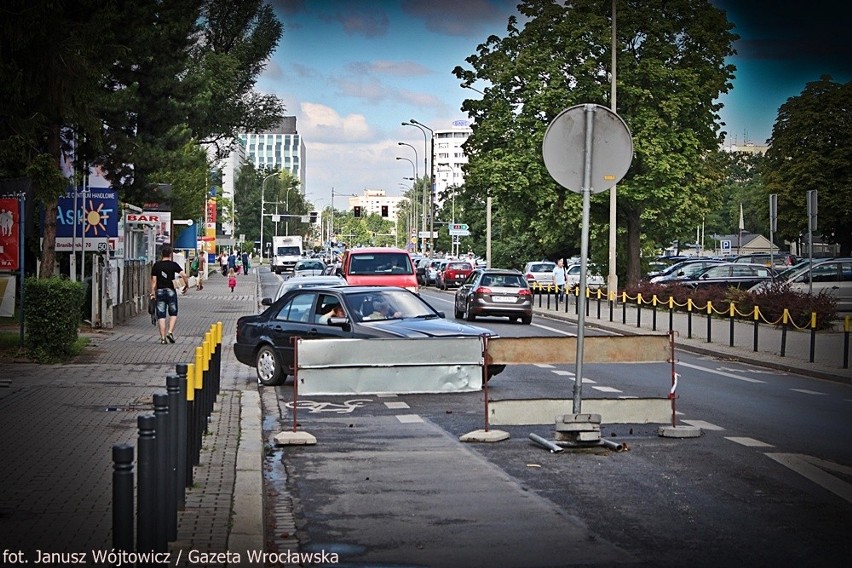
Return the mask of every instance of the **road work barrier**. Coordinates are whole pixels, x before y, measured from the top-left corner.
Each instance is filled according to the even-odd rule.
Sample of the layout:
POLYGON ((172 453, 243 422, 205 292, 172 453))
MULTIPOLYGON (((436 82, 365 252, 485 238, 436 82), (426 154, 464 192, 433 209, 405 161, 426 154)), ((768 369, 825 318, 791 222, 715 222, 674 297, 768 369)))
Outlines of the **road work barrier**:
POLYGON ((176 373, 166 376, 166 391, 153 393, 152 399, 154 412, 137 417, 138 435, 136 448, 131 444, 117 444, 113 446, 113 508, 112 530, 114 551, 133 553, 164 553, 168 551, 168 543, 177 540, 178 512, 185 507, 186 489, 193 485, 193 468, 200 463, 201 443, 220 390, 222 345, 222 322, 216 322, 205 334, 200 346, 196 347, 193 363, 176 365, 176 373), (134 456, 138 478, 134 480, 134 456))
MULTIPOLYGON (((661 379, 661 392, 665 392, 665 396, 645 398, 599 399, 583 398, 581 412, 602 415, 607 423, 675 423, 675 389, 676 376, 674 368, 673 335, 636 335, 632 336, 588 336, 584 338, 583 363, 650 363, 671 362, 671 387, 661 379)), ((486 366, 494 364, 575 364, 577 344, 575 337, 549 337, 501 338, 487 340, 486 366)), ((572 398, 521 399, 489 400, 486 390, 485 405, 485 430, 491 425, 534 425, 553 424, 555 417, 574 413, 572 398)))
POLYGON ((470 392, 481 390, 484 360, 482 337, 463 337, 408 339, 355 339, 297 340, 295 345, 297 361, 294 380, 298 382, 298 392, 303 395, 319 395, 470 392))

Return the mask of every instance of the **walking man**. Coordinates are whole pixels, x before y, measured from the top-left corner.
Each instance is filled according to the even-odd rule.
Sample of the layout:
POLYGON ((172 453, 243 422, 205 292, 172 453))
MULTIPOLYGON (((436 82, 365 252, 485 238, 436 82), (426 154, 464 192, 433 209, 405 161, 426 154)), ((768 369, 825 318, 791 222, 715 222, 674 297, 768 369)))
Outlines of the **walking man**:
POLYGON ((173 249, 171 244, 162 244, 162 258, 152 266, 151 277, 151 298, 156 299, 156 312, 161 344, 175 343, 174 333, 178 312, 178 303, 177 292, 175 288, 175 280, 180 279, 183 285, 181 294, 186 294, 189 287, 188 277, 182 267, 172 259, 173 249), (168 313, 168 328, 166 319, 168 313))
POLYGON ((203 289, 203 285, 206 280, 208 275, 207 258, 207 254, 202 248, 198 254, 198 265, 196 279, 196 289, 199 291, 203 289))
POLYGON ((566 270, 564 266, 564 262, 562 258, 558 258, 556 265, 553 270, 553 282, 557 289, 557 298, 559 302, 565 299, 565 288, 567 280, 566 270))

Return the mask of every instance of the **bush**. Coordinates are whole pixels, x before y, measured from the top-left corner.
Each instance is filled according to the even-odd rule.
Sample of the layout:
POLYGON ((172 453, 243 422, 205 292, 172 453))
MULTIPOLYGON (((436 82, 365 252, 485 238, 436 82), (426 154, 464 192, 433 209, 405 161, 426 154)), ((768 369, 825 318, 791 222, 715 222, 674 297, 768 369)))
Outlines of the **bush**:
POLYGON ((692 299, 694 312, 706 313, 707 302, 711 301, 716 312, 727 311, 732 302, 739 314, 746 314, 751 320, 755 305, 759 307, 760 313, 764 321, 781 323, 784 309, 787 309, 791 322, 800 328, 810 327, 811 313, 816 313, 816 330, 828 329, 838 317, 836 299, 825 293, 814 295, 792 291, 787 283, 771 283, 757 293, 735 288, 713 287, 701 287, 694 289, 678 284, 667 286, 643 282, 625 290, 629 297, 635 298, 638 293, 642 293, 643 303, 648 303, 656 295, 658 303, 667 306, 671 297, 677 305, 675 309, 685 310, 688 299, 692 299))
POLYGON ((78 337, 78 329, 81 319, 81 308, 84 301, 85 292, 82 284, 61 278, 39 279, 28 277, 25 281, 25 303, 24 308, 25 340, 31 359, 41 363, 55 362, 70 357, 74 352, 74 347, 78 337))

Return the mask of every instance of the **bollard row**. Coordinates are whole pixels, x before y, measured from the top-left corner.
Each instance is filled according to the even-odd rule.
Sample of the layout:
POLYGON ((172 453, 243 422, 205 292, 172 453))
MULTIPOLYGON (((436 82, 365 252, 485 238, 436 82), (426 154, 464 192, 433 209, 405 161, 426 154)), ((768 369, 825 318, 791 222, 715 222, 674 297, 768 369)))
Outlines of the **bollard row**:
POLYGON ((113 445, 113 546, 116 550, 143 553, 168 552, 168 543, 177 540, 178 526, 178 511, 185 509, 186 489, 193 485, 193 467, 199 464, 203 434, 208 433, 208 426, 221 385, 222 323, 217 321, 205 335, 201 346, 196 348, 193 363, 176 365, 176 373, 166 376, 166 391, 153 393, 154 413, 137 417, 138 428, 136 466, 138 478, 134 500, 134 447, 131 443, 113 445))

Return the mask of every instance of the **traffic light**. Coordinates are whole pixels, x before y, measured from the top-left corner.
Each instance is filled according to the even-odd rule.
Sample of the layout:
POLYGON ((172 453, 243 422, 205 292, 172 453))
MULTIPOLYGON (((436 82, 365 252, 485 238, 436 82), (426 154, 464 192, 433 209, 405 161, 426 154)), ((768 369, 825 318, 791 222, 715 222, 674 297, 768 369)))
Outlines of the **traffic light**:
POLYGON ((354 217, 361 217, 361 206, 354 206, 353 209, 353 213, 354 217))
POLYGON ((381 216, 385 218, 389 217, 388 216, 388 206, 386 205, 382 205, 381 208, 381 216))
POLYGON ((317 223, 318 216, 318 212, 316 211, 310 211, 309 214, 309 219, 311 224, 313 224, 317 223))

